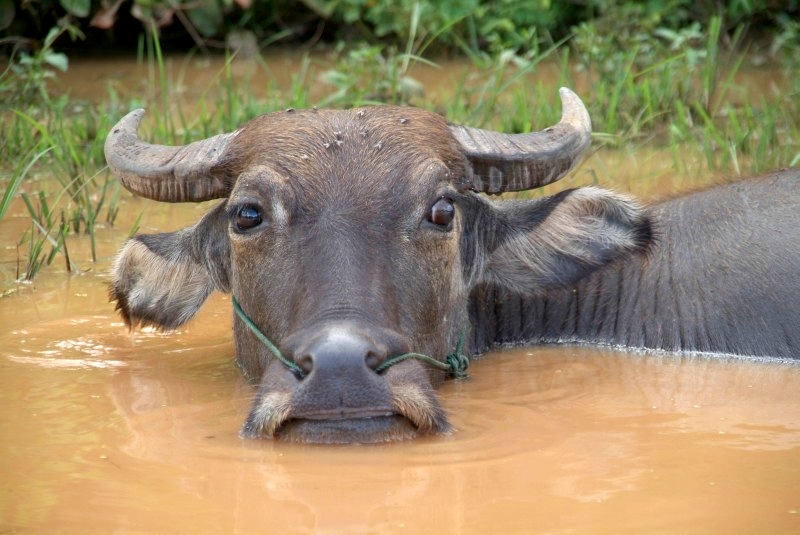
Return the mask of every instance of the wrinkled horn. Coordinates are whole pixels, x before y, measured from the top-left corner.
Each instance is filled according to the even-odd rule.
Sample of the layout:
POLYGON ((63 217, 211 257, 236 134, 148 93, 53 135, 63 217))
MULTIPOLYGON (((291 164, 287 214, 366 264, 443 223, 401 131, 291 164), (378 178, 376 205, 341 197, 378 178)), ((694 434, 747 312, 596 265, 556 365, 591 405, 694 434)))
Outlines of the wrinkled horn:
POLYGON ((211 171, 238 132, 222 134, 184 146, 167 146, 150 144, 140 140, 136 134, 145 109, 137 109, 127 114, 110 131, 105 142, 104 150, 107 162, 111 170, 120 180, 124 187, 134 193, 150 199, 169 202, 196 202, 228 196, 232 186, 222 177, 214 177, 211 171))
POLYGON ((471 164, 471 176, 466 177, 468 187, 473 190, 491 193, 528 190, 549 184, 564 176, 579 163, 591 140, 591 121, 587 111, 579 97, 568 88, 561 88, 562 116, 559 123, 542 131, 520 134, 507 134, 451 124, 451 130, 471 164))

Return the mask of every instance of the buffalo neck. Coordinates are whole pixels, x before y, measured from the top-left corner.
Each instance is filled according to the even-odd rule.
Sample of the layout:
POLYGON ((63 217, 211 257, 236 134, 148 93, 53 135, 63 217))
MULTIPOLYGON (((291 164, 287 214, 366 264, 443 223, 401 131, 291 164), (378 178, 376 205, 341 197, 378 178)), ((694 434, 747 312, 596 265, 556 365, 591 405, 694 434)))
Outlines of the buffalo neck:
POLYGON ((520 295, 496 286, 480 285, 471 293, 470 314, 473 331, 473 353, 479 353, 495 347, 557 343, 585 343, 671 351, 703 352, 739 355, 798 358, 800 354, 800 329, 792 297, 797 291, 797 242, 787 238, 790 224, 797 208, 799 188, 795 177, 775 174, 742 185, 735 183, 655 205, 648 209, 657 238, 647 254, 631 256, 606 266, 569 286, 531 295, 520 295))

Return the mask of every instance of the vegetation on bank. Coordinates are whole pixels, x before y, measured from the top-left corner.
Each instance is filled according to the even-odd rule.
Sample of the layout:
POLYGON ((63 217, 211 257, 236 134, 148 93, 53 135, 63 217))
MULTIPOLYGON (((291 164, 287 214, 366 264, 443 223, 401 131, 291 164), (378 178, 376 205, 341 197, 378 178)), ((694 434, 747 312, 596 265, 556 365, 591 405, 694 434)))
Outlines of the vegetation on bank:
MULTIPOLYGON (((21 197, 32 223, 19 242, 19 280, 30 280, 44 267, 60 258, 70 271, 76 268, 67 248, 69 235, 86 235, 94 261, 96 228, 113 225, 118 213, 119 183, 106 172, 102 149, 106 132, 126 112, 141 105, 157 110, 149 134, 160 143, 181 143, 234 129, 255 115, 287 107, 329 106, 342 107, 375 102, 409 103, 433 108, 455 122, 513 131, 529 131, 532 116, 541 124, 556 121, 560 112, 553 85, 537 83, 536 71, 556 68, 559 85, 588 87, 582 94, 592 116, 598 145, 667 147, 673 152, 676 169, 686 154, 700 154, 710 171, 744 174, 800 162, 800 25, 792 16, 799 8, 792 3, 782 11, 768 9, 769 2, 729 0, 723 11, 703 10, 703 2, 659 0, 623 3, 599 0, 567 4, 536 0, 522 2, 462 0, 450 3, 383 0, 319 0, 255 2, 224 0, 191 4, 212 6, 213 24, 201 25, 197 7, 172 8, 175 20, 195 30, 190 43, 207 48, 233 36, 245 32, 261 51, 278 37, 296 42, 321 41, 326 52, 322 76, 311 78, 310 65, 320 57, 298 52, 300 66, 289 87, 276 87, 260 98, 232 74, 235 55, 253 54, 253 50, 231 51, 215 86, 192 113, 182 113, 167 76, 162 48, 169 30, 162 19, 155 20, 160 3, 149 1, 96 3, 78 0, 25 3, 26 9, 47 7, 56 19, 35 46, 20 46, 21 41, 4 41, 12 47, 0 81, 0 107, 5 136, 0 143, 0 225, 13 199, 21 197), (111 85, 104 100, 78 106, 68 96, 56 94, 48 82, 69 67, 68 54, 80 53, 69 44, 87 37, 86 19, 122 14, 123 8, 141 14, 135 46, 141 62, 150 67, 148 95, 126 102, 111 85), (446 102, 435 104, 419 97, 420 85, 413 77, 413 65, 434 64, 443 53, 467 58, 470 65, 446 102), (743 96, 734 79, 755 61, 778 66, 785 71, 786 89, 781 93, 743 96), (57 193, 47 195, 24 185, 43 172, 58 182, 57 193), (323 81, 331 90, 316 98, 311 90, 323 81), (274 19, 258 17, 267 4, 274 19), (326 26, 309 37, 309 27, 326 26)), ((0 0, 0 28, 11 28, 26 20, 20 7, 9 18, 6 0, 0 0)), ((125 22, 111 19, 110 30, 125 22)))
POLYGON ((545 47, 572 34, 575 27, 606 18, 622 36, 652 24, 672 30, 696 24, 707 26, 712 17, 722 17, 725 33, 739 26, 747 26, 755 33, 770 34, 789 20, 796 19, 800 8, 798 0, 579 0, 556 2, 548 0, 202 0, 187 2, 165 0, 0 0, 0 44, 13 44, 25 49, 36 48, 36 41, 43 41, 49 29, 67 21, 80 28, 82 37, 74 46, 92 49, 114 47, 126 49, 135 44, 141 31, 155 29, 160 35, 163 47, 183 49, 190 45, 213 51, 243 37, 261 47, 277 42, 306 45, 320 42, 363 41, 373 44, 405 43, 413 33, 418 42, 433 40, 435 52, 454 51, 470 54, 478 50, 493 53, 511 49, 523 53, 545 47), (416 11, 420 16, 415 23, 413 15, 416 11))

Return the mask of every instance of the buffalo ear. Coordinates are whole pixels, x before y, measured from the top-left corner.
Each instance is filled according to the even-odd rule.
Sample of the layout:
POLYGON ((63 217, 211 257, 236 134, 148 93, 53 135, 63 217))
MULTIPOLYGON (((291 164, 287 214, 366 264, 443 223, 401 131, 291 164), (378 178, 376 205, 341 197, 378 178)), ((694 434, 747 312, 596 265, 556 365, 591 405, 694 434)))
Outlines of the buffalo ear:
POLYGON ((226 292, 230 291, 230 247, 223 202, 194 226, 173 232, 147 235, 137 235, 128 240, 119 254, 114 265, 109 293, 111 300, 117 302, 117 308, 128 325, 153 325, 167 329, 176 328, 192 318, 211 292, 215 289, 226 292))
POLYGON ((497 202, 499 215, 494 244, 484 271, 482 280, 499 284, 520 293, 534 293, 568 285, 603 266, 630 254, 645 250, 652 239, 650 220, 639 206, 627 197, 597 188, 589 187, 561 192, 553 196, 534 200, 497 202))

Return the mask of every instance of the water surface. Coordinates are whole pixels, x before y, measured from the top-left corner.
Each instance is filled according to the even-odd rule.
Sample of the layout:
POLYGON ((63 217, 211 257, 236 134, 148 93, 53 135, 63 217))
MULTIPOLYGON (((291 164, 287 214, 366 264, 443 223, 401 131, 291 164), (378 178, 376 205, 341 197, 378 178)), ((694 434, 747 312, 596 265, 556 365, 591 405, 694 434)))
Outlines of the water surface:
POLYGON ((377 446, 311 446, 239 439, 238 432, 254 393, 233 364, 229 298, 215 295, 198 318, 176 333, 128 332, 105 302, 103 276, 88 275, 43 283, 38 291, 11 296, 0 302, 0 322, 8 327, 0 337, 0 400, 3 406, 0 453, 0 523, 6 530, 75 532, 167 532, 246 533, 250 532, 345 533, 415 532, 464 533, 676 533, 793 533, 800 528, 800 368, 781 364, 637 354, 575 347, 550 347, 495 352, 472 364, 470 381, 445 383, 440 395, 456 429, 452 435, 377 446))

